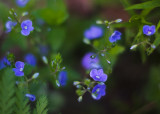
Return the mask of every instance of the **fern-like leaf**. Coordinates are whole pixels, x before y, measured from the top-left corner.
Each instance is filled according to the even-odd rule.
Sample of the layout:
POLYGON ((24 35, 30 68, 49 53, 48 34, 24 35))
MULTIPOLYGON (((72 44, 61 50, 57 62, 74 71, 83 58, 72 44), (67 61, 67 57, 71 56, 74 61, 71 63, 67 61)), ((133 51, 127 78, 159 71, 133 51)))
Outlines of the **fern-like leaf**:
POLYGON ((48 109, 46 108, 48 103, 46 96, 44 96, 40 97, 41 98, 37 101, 36 108, 36 114, 47 114, 48 109))
POLYGON ((11 68, 7 68, 5 69, 2 71, 1 72, 0 90, 0 114, 12 114, 14 110, 15 106, 14 107, 15 99, 15 78, 14 73, 11 68))

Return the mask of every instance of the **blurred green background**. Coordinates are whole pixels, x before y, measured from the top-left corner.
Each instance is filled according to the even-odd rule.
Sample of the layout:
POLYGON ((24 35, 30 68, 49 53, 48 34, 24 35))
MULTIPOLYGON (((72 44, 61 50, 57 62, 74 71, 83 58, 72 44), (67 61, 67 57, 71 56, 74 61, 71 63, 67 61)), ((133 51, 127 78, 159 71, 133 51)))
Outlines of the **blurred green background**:
MULTIPOLYGON (((94 101, 89 93, 85 94, 81 103, 77 102, 77 96, 75 92, 76 88, 71 84, 76 80, 80 80, 85 77, 90 77, 85 74, 85 70, 81 65, 81 60, 86 52, 95 51, 92 47, 83 43, 83 32, 92 25, 96 25, 96 20, 100 19, 113 20, 120 18, 125 22, 128 22, 131 17, 133 12, 128 12, 125 10, 126 0, 50 0, 30 0, 26 7, 20 8, 16 5, 14 0, 0 0, 0 56, 1 58, 8 52, 15 54, 16 60, 23 60, 25 53, 32 53, 37 57, 38 63, 37 67, 33 70, 40 72, 39 81, 35 81, 30 85, 31 89, 31 92, 38 96, 43 94, 47 95, 49 103, 49 113, 52 114, 132 114, 160 114, 160 58, 160 50, 156 49, 150 56, 146 56, 140 49, 136 51, 130 51, 128 40, 134 37, 134 32, 137 30, 131 30, 123 27, 118 29, 124 33, 122 39, 119 43, 121 46, 116 49, 116 55, 112 71, 106 83, 107 87, 106 92, 106 96, 102 97, 99 101, 94 101), (50 79, 50 72, 47 66, 44 65, 41 59, 42 55, 43 55, 40 50, 40 46, 45 46, 48 50, 47 58, 58 52, 62 53, 63 63, 68 73, 68 79, 67 86, 62 88, 57 88, 54 81, 50 79), (30 19, 32 20, 35 30, 30 37, 25 37, 14 31, 8 34, 5 33, 5 23, 8 19, 9 11, 12 7, 20 18, 22 12, 28 11, 30 19)), ((156 24, 156 23, 159 16, 157 12, 153 11, 152 18, 148 17, 152 23, 156 24)), ((132 4, 143 2, 147 0, 130 0, 132 4)), ((107 34, 106 26, 102 26, 106 32, 105 34, 107 34)), ((137 15, 140 11, 140 10, 136 11, 137 15)), ((22 17, 25 19, 29 17, 22 17)), ((108 67, 104 65, 105 69, 108 67)), ((158 7, 156 10, 159 11, 158 7)))

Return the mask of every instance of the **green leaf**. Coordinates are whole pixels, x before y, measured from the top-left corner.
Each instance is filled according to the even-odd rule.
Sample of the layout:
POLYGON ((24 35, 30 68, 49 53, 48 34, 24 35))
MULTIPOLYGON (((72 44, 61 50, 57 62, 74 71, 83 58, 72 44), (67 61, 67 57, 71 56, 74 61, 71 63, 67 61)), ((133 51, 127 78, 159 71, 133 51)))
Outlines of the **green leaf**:
POLYGON ((48 6, 45 8, 36 10, 32 12, 32 14, 38 17, 43 19, 47 24, 52 25, 58 25, 63 23, 68 17, 68 13, 65 5, 63 0, 48 0, 48 6))
POLYGON ((49 34, 47 36, 47 40, 46 40, 48 44, 49 44, 52 49, 52 50, 56 51, 59 50, 62 45, 65 38, 66 32, 64 28, 56 27, 57 28, 53 28, 53 30, 49 32, 49 34))
POLYGON ((33 66, 29 65, 30 64, 25 64, 24 69, 23 71, 25 75, 28 75, 32 73, 33 66))
POLYGON ((79 89, 78 89, 77 88, 76 93, 78 96, 83 96, 83 94, 87 91, 79 89))
POLYGON ((14 109, 15 105, 14 107, 15 99, 14 95, 15 93, 15 78, 14 73, 12 69, 13 68, 6 68, 2 70, 1 73, 0 72, 2 78, 0 82, 0 113, 3 114, 11 114, 11 113, 13 114, 14 109))
POLYGON ((84 81, 85 85, 89 86, 91 82, 91 80, 89 79, 85 79, 84 81))
POLYGON ((133 5, 125 9, 127 10, 138 9, 142 9, 155 8, 160 6, 160 1, 158 0, 151 0, 153 1, 149 1, 142 3, 133 5))
POLYGON ((5 23, 7 19, 9 9, 8 9, 6 5, 1 2, 0 3, 0 17, 1 15, 0 21, 3 21, 5 23))
POLYGON ((23 87, 19 87, 19 85, 16 89, 16 109, 15 110, 16 114, 30 114, 30 106, 28 104, 28 98, 25 98, 25 94, 23 94, 27 92, 26 91, 23 87))
POLYGON ((35 114, 47 114, 48 109, 47 108, 48 102, 46 96, 41 96, 37 102, 36 107, 36 111, 37 113, 35 114))

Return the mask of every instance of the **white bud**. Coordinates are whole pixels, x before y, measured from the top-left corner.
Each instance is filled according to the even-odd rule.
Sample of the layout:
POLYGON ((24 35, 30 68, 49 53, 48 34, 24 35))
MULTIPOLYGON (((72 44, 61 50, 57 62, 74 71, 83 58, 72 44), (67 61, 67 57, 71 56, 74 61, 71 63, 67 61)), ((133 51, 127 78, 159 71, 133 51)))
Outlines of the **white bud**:
POLYGON ((80 84, 80 82, 79 81, 75 81, 74 80, 73 85, 77 86, 76 85, 80 84))
POLYGON ((58 80, 56 80, 56 84, 59 88, 60 86, 60 84, 58 80))
POLYGON ((28 15, 28 12, 24 12, 23 11, 22 16, 24 16, 28 15))
POLYGON ((86 38, 84 38, 83 41, 85 44, 90 44, 90 40, 86 38))
POLYGON ((138 46, 136 45, 132 45, 130 48, 130 50, 132 50, 136 48, 138 46))
POLYGON ((82 96, 81 96, 78 98, 78 102, 81 102, 82 100, 82 96))
POLYGON ((96 24, 102 24, 104 23, 100 20, 98 20, 97 19, 96 24))
POLYGON ((34 73, 32 77, 34 79, 36 79, 39 75, 39 73, 34 73))
POLYGON ((151 46, 154 50, 156 47, 153 43, 151 46))
POLYGON ((45 64, 48 64, 48 60, 45 55, 44 57, 43 55, 42 59, 45 64))
POLYGON ((122 22, 122 19, 119 19, 115 20, 116 23, 118 23, 122 22))

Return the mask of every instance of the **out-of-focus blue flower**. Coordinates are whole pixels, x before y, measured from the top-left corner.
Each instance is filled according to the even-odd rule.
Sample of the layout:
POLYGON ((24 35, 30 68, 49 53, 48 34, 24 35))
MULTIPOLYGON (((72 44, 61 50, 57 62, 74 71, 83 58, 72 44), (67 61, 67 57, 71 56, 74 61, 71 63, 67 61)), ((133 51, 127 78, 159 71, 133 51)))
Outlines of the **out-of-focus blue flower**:
POLYGON ((91 26, 89 29, 85 30, 84 35, 84 37, 91 40, 94 39, 99 38, 103 36, 103 29, 101 27, 95 26, 91 26))
POLYGON ((96 81, 105 82, 107 79, 107 73, 106 75, 103 71, 103 69, 97 69, 99 70, 95 69, 92 69, 90 73, 90 77, 91 77, 96 81))
POLYGON ((24 95, 29 98, 29 100, 33 102, 33 101, 37 100, 36 99, 35 95, 29 94, 24 95))
POLYGON ((15 63, 15 67, 17 68, 13 68, 13 72, 14 71, 16 76, 24 76, 24 71, 23 73, 24 65, 25 65, 24 62, 18 61, 15 63))
POLYGON ((48 55, 48 47, 45 45, 40 45, 39 48, 41 56, 42 55, 46 55, 44 56, 48 55))
POLYGON ((36 66, 37 62, 36 58, 32 53, 31 55, 30 53, 26 55, 25 58, 25 62, 33 66, 36 66))
POLYGON ((65 86, 67 81, 67 72, 65 71, 61 71, 58 76, 58 80, 60 85, 63 86, 65 86))
POLYGON ((25 36, 29 36, 28 35, 31 33, 29 32, 34 30, 34 27, 32 27, 32 21, 30 20, 26 20, 22 22, 21 25, 22 31, 21 29, 21 34, 25 36))
POLYGON ((9 60, 8 62, 8 60, 5 56, 4 58, 0 60, 0 70, 6 67, 6 66, 10 66, 11 64, 9 60))
POLYGON ((86 53, 82 59, 82 63, 81 61, 83 67, 88 70, 90 69, 97 68, 101 68, 101 67, 99 63, 99 58, 97 56, 93 58, 90 57, 96 54, 95 53, 89 52, 90 53, 86 53))
POLYGON ((148 25, 144 25, 143 28, 143 33, 148 36, 149 36, 153 35, 156 31, 156 29, 155 25, 150 26, 148 25))
POLYGON ((16 4, 20 7, 25 7, 25 5, 30 1, 28 0, 16 0, 16 4))
POLYGON ((6 25, 6 30, 7 34, 9 32, 11 32, 12 28, 17 25, 17 22, 7 21, 5 27, 6 25))
POLYGON ((105 96, 106 92, 105 94, 106 85, 104 84, 97 84, 92 90, 92 98, 96 100, 98 100, 103 96, 105 96))
POLYGON ((116 42, 116 41, 121 39, 121 32, 117 31, 113 31, 115 32, 109 37, 109 40, 111 43, 116 42))
POLYGON ((42 26, 46 23, 45 22, 43 19, 39 18, 37 19, 36 20, 37 25, 42 26))

